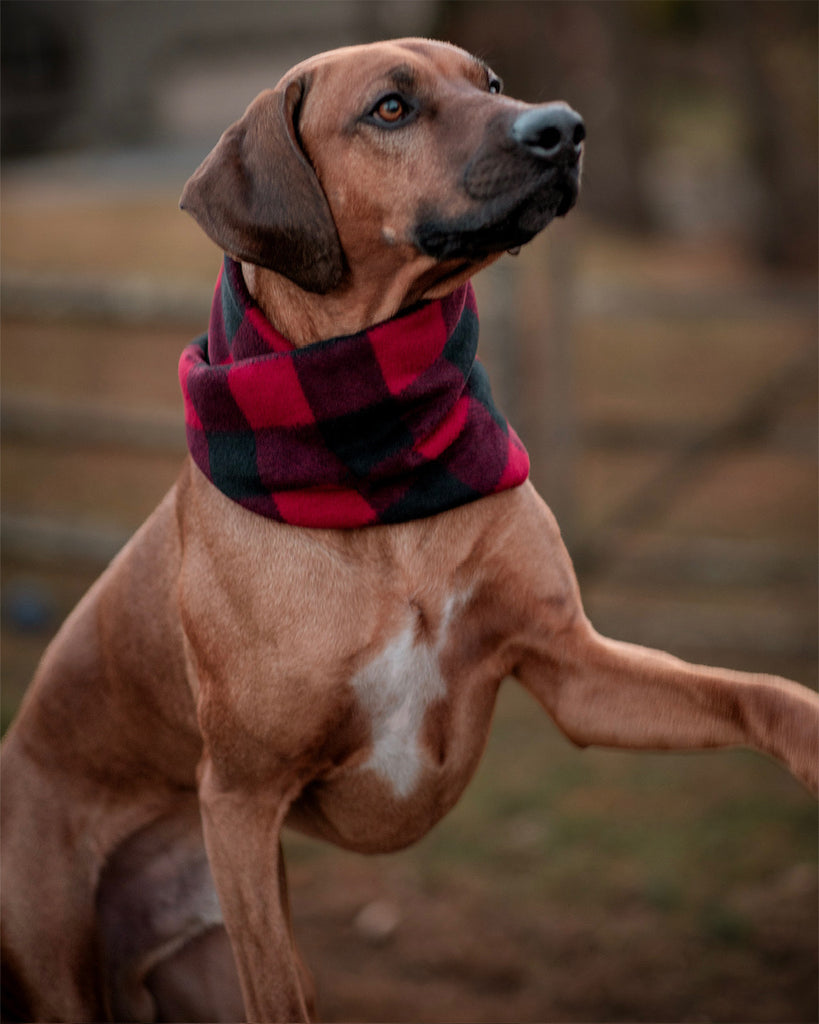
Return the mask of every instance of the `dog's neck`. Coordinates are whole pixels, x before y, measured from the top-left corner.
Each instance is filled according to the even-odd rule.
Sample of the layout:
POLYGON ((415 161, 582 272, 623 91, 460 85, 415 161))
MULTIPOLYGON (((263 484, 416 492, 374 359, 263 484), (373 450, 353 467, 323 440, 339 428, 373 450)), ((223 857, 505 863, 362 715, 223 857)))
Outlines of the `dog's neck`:
POLYGON ((328 295, 317 295, 305 291, 282 275, 250 263, 242 262, 242 273, 248 292, 273 326, 297 348, 330 338, 359 333, 371 326, 389 320, 402 310, 421 301, 438 299, 452 293, 478 271, 498 259, 501 254, 494 254, 475 264, 459 262, 441 263, 429 257, 419 257, 396 268, 389 268, 390 273, 353 273, 343 287, 328 295))

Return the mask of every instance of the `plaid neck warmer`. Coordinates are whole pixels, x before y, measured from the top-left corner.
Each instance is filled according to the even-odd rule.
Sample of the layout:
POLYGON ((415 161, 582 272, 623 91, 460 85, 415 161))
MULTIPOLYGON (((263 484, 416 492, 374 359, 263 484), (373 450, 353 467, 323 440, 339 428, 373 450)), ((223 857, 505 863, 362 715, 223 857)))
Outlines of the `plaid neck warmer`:
POLYGON ((297 526, 343 528, 401 522, 429 516, 523 483, 530 463, 523 445, 493 404, 487 376, 475 359, 479 324, 472 286, 466 284, 444 299, 423 303, 360 333, 296 348, 272 327, 247 291, 239 263, 226 257, 215 291, 208 333, 183 350, 179 370, 185 404, 188 447, 197 466, 225 495, 257 514, 297 526))

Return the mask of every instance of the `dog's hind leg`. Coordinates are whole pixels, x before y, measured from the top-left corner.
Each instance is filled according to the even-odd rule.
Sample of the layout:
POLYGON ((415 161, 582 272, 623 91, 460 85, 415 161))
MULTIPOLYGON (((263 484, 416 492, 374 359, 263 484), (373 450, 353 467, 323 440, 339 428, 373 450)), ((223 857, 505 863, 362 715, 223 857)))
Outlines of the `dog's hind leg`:
POLYGON ((221 923, 221 914, 203 843, 197 803, 193 797, 179 809, 152 822, 124 841, 107 861, 99 880, 97 903, 104 997, 110 1019, 124 1021, 235 1021, 243 1019, 242 1001, 230 946, 221 923))
POLYGON ((193 938, 175 954, 159 962, 145 979, 145 986, 155 1002, 157 1021, 214 1022, 238 1022, 244 1020, 244 1009, 232 952, 227 934, 222 926, 217 926, 193 938))

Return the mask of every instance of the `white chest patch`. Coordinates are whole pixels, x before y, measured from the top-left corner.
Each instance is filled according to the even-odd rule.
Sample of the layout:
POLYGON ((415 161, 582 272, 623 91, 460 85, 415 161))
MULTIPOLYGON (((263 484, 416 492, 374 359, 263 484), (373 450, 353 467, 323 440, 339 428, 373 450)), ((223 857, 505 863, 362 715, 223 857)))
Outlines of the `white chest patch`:
POLYGON ((433 645, 417 639, 414 619, 364 668, 351 680, 361 704, 371 717, 373 752, 362 768, 371 770, 390 784, 398 797, 407 797, 414 789, 422 769, 423 753, 420 737, 427 708, 446 694, 446 684, 440 669, 440 654, 445 645, 449 626, 455 606, 463 603, 463 598, 449 598, 445 607, 438 636, 433 645))

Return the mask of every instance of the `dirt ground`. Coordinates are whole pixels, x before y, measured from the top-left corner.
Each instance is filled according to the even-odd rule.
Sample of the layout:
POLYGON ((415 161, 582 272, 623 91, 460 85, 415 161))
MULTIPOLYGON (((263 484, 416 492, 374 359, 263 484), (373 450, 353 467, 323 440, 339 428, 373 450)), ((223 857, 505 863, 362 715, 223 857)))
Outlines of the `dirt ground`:
POLYGON ((635 897, 612 909, 587 908, 581 913, 567 902, 546 900, 510 908, 503 898, 502 868, 496 876, 499 892, 467 872, 448 885, 424 886, 404 880, 402 871, 380 872, 378 890, 385 889, 390 897, 373 901, 372 869, 366 865, 345 864, 323 877, 301 870, 293 872, 296 921, 302 948, 318 979, 318 1018, 331 1021, 802 1021, 816 1020, 816 951, 807 939, 814 923, 815 881, 811 868, 803 865, 769 887, 747 893, 747 911, 739 924, 729 917, 707 941, 691 927, 670 927, 663 912, 635 897), (395 934, 386 939, 368 933, 359 922, 368 910, 401 920, 395 934))
MULTIPOLYGON (((521 691, 506 684, 482 768, 453 814, 416 848, 392 856, 365 859, 289 835, 286 844, 296 935, 315 976, 320 1017, 329 1021, 817 1021, 817 806, 779 767, 752 754, 644 755, 575 750, 521 691)), ((605 235, 579 223, 572 240, 576 261, 573 357, 576 445, 573 535, 587 609, 597 627, 625 639, 664 646, 693 660, 778 672, 816 684, 816 315, 812 284, 773 277, 719 245, 684 246, 605 235)), ((4 185, 3 456, 3 712, 7 724, 49 637, 115 547, 148 513, 175 476, 183 444, 175 365, 180 349, 205 322, 218 256, 175 209, 175 193, 156 195, 14 179, 4 185), (142 301, 112 316, 93 304, 124 282, 142 301), (172 307, 167 297, 198 287, 202 314, 172 307), (143 303, 174 313, 157 325, 143 303)), ((549 241, 514 264, 523 294, 536 294, 549 241)), ((503 351, 490 346, 485 361, 503 367, 503 351)), ((536 466, 548 498, 549 469, 536 466)))
POLYGON ((811 850, 812 809, 803 806, 802 854, 785 853, 790 826, 754 811, 753 804, 782 800, 794 811, 804 800, 788 780, 771 776, 768 765, 725 754, 697 766, 685 758, 652 758, 644 765, 626 755, 592 754, 591 766, 539 719, 523 731, 527 699, 510 692, 499 709, 499 728, 477 780, 451 818, 419 848, 388 858, 367 860, 290 842, 290 878, 297 937, 316 978, 320 1018, 335 1021, 813 1021, 817 1009, 816 870, 811 850), (559 774, 550 799, 543 795, 543 781, 497 794, 490 777, 505 770, 513 737, 532 746, 540 735, 539 751, 526 757, 528 771, 559 774), (765 832, 780 829, 781 859, 774 855, 765 832))

